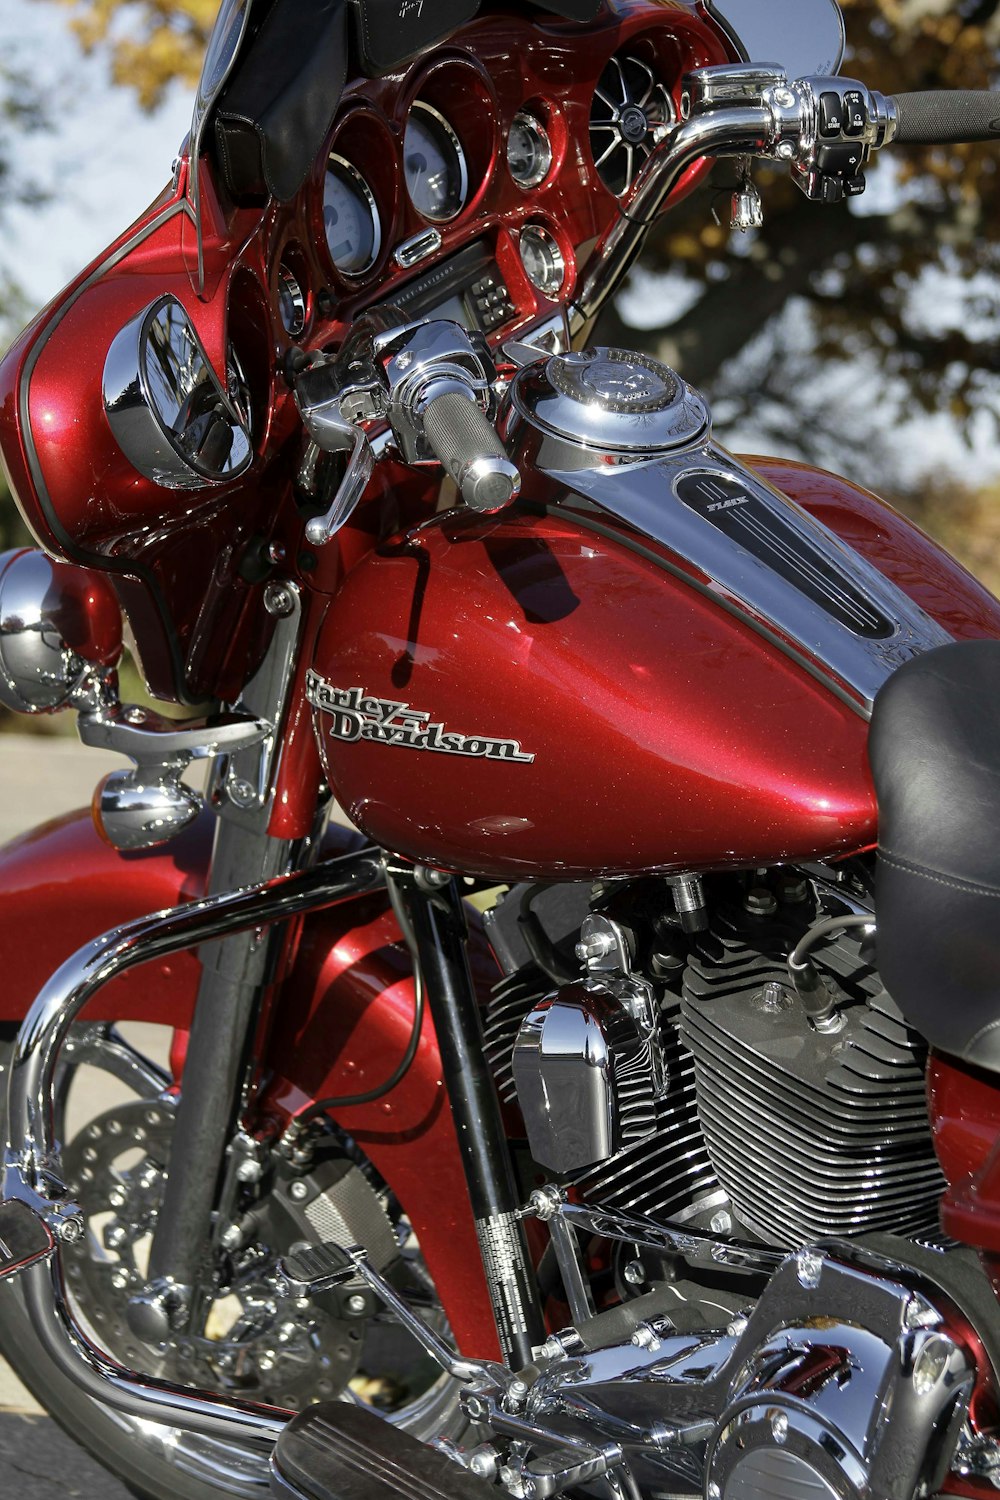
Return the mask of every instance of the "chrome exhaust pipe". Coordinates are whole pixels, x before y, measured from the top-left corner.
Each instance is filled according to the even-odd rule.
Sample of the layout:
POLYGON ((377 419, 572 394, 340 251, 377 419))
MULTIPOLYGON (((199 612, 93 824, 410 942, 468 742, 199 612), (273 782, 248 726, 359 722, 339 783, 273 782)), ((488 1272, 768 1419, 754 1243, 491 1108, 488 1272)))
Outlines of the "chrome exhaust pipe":
MULTIPOLYGON (((54 1075, 59 1051, 79 1013, 106 983, 138 965, 220 937, 323 909, 378 889, 386 880, 380 853, 369 849, 239 891, 203 898, 176 909, 143 917, 94 939, 66 961, 46 983, 20 1028, 11 1065, 7 1105, 7 1149, 3 1197, 27 1203, 60 1239, 73 1240, 83 1229, 75 1208, 52 1191, 59 1169, 52 1108, 54 1075)), ((94 1399, 131 1418, 162 1423, 206 1436, 272 1446, 291 1414, 277 1408, 192 1390, 138 1375, 109 1358, 91 1342, 75 1320, 65 1290, 57 1247, 49 1264, 34 1264, 19 1275, 31 1324, 47 1354, 67 1377, 94 1399)))

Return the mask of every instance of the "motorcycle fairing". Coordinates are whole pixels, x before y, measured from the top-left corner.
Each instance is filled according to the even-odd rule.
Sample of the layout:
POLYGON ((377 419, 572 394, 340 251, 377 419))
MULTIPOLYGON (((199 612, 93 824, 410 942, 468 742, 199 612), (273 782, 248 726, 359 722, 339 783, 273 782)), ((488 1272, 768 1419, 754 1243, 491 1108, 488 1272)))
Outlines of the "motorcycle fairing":
MULTIPOLYGON (((381 895, 318 914, 305 923, 293 971, 282 990, 264 1057, 270 1081, 260 1114, 278 1128, 313 1099, 358 1093, 387 1077, 406 1048, 413 1020, 414 986, 393 916, 381 895)), ((0 849, 0 951, 5 975, 0 994, 0 1023, 20 1023, 52 971, 85 943, 125 921, 192 900, 204 892, 215 819, 207 813, 163 850, 123 855, 98 839, 88 810, 79 810, 38 827, 0 849)), ((445 1289, 445 1313, 463 1352, 493 1359, 499 1352, 433 1026, 426 1016, 418 1054, 404 1079, 385 1098, 341 1112, 337 1120, 359 1143, 405 1207, 436 1284, 445 1289)), ((188 1031, 202 968, 194 953, 185 952, 131 971, 106 985, 85 1013, 85 1020, 160 1024, 188 1031)), ((358 836, 338 828, 329 854, 343 852, 358 836)))

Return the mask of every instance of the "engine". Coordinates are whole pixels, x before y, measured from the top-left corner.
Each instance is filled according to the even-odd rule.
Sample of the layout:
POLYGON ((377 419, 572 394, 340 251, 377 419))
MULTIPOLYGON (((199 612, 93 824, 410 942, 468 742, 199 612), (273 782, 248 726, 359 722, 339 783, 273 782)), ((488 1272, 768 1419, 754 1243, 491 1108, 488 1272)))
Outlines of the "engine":
POLYGON ((492 943, 508 975, 497 987, 485 1020, 486 1047, 503 1100, 519 1097, 533 1157, 595 1206, 746 1235, 789 1250, 818 1239, 886 1231, 920 1240, 934 1239, 943 1180, 932 1147, 924 1095, 925 1045, 901 1017, 857 936, 835 935, 815 952, 834 1001, 833 1018, 822 1030, 811 1024, 788 978, 787 955, 824 912, 811 879, 777 871, 771 877, 719 877, 707 882, 697 931, 685 933, 666 882, 638 882, 593 900, 590 886, 559 886, 534 897, 517 888, 486 919, 492 943), (581 931, 588 923, 612 935, 618 948, 584 984, 570 978, 581 931), (578 1146, 567 1112, 589 1109, 601 1126, 578 1146), (538 1107, 531 1080, 563 1069, 549 1095, 555 1119, 538 1107), (605 1051, 603 1095, 595 1101, 595 1049, 605 1051), (641 1066, 643 1032, 654 1035, 655 1065, 641 1066), (554 1158, 545 1130, 579 1159, 554 1158), (586 1014, 588 1021, 572 1036, 568 1017, 586 1014))
POLYGON ((935 1223, 943 1180, 934 1157, 924 1096, 926 1048, 883 989, 868 949, 864 866, 838 880, 830 872, 777 870, 678 882, 659 880, 512 889, 486 917, 488 935, 505 974, 486 1009, 485 1044, 501 1098, 522 1113, 536 1187, 529 1200, 537 1217, 547 1222, 575 1325, 549 1339, 522 1382, 514 1426, 500 1401, 480 1400, 475 1412, 501 1434, 537 1434, 539 1457, 497 1457, 501 1481, 519 1500, 544 1500, 625 1464, 643 1493, 708 1496, 708 1500, 864 1500, 936 1494, 951 1468, 1000 1461, 997 1445, 968 1426, 975 1363, 946 1312, 956 1291, 935 1223), (572 1228, 617 1246, 615 1291, 589 1316, 572 1228), (808 934, 824 1003, 790 981, 788 957, 808 934))

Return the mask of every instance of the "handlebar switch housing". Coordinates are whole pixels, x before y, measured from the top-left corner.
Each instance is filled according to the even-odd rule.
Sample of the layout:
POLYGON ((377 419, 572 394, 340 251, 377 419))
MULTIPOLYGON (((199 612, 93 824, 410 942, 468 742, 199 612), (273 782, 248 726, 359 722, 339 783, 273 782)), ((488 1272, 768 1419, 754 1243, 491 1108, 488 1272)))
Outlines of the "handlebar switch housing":
POLYGON ((447 319, 405 325, 375 337, 375 356, 381 366, 388 391, 389 420, 401 455, 407 465, 439 464, 439 459, 427 438, 424 419, 426 411, 439 396, 456 393, 473 399, 487 418, 493 417, 496 368, 485 337, 447 319))

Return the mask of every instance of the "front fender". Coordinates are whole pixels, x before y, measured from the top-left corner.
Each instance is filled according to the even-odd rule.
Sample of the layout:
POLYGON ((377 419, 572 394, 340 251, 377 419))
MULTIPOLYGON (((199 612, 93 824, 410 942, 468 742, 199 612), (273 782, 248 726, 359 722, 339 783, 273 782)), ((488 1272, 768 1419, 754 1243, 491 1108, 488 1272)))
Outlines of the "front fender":
MULTIPOLYGON (((361 1093, 392 1073, 410 1038, 415 993, 408 957, 386 897, 381 892, 314 915, 304 922, 294 965, 277 998, 262 1065, 266 1086, 261 1109, 277 1128, 314 1099, 361 1093)), ((77 811, 43 825, 0 848, 0 1022, 20 1022, 53 970, 85 943, 123 922, 191 900, 204 892, 215 819, 209 812, 163 849, 129 854, 115 851, 98 837, 88 810, 77 811)), ((341 1111, 337 1121, 359 1143, 407 1211, 459 1345, 465 1354, 498 1359, 499 1351, 433 1024, 427 1014, 414 1064, 392 1092, 370 1104, 341 1111)), ((92 1021, 146 1021, 188 1031, 201 971, 192 951, 124 973, 99 991, 83 1015, 92 1021)), ((332 828, 330 856, 343 851, 358 837, 351 831, 332 828)), ((475 946, 483 969, 482 943, 475 946)))

